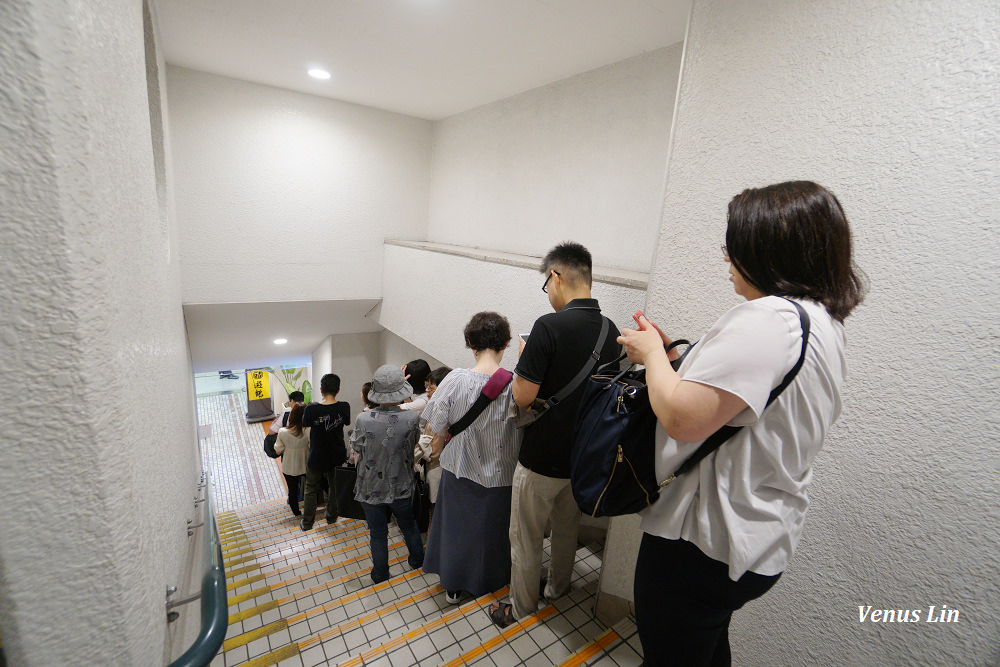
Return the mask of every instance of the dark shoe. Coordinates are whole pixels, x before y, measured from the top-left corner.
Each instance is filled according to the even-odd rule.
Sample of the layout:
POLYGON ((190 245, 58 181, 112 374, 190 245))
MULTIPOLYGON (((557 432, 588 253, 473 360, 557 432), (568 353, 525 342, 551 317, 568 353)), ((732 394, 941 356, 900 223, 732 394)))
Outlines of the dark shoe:
POLYGON ((291 504, 293 503, 289 503, 289 505, 294 516, 299 516, 301 515, 301 511, 297 503, 291 504))
POLYGON ((328 517, 324 517, 328 525, 336 523, 338 521, 339 517, 335 516, 332 518, 328 517))
POLYGON ((446 591, 446 600, 449 604, 456 605, 460 603, 462 596, 462 591, 458 590, 454 591, 446 591))
POLYGON ((308 531, 312 529, 313 525, 312 523, 307 523, 304 518, 299 521, 300 530, 304 531, 308 531))
POLYGON ((517 622, 512 615, 512 605, 508 603, 493 602, 489 609, 489 615, 494 624, 501 628, 505 628, 517 622))

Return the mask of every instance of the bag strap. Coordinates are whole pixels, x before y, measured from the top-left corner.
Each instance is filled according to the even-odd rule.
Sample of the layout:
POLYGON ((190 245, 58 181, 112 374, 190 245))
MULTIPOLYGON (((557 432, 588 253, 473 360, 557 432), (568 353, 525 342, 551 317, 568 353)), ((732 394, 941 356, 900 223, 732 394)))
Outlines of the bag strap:
MULTIPOLYGON (((669 344, 664 346, 665 352, 668 353, 675 348, 681 345, 687 345, 688 347, 681 355, 678 359, 670 362, 675 371, 694 345, 686 339, 678 339, 669 344)), ((605 375, 606 371, 627 358, 627 353, 623 353, 613 361, 596 368, 595 375, 605 375)), ((612 380, 612 384, 620 380, 629 371, 635 366, 632 364, 619 372, 612 380)))
MULTIPOLYGON (((678 477, 689 471, 739 431, 743 427, 725 425, 707 438, 691 457, 686 460, 670 477, 658 485, 661 489, 678 477)), ((787 299, 798 310, 802 332, 802 339, 800 355, 796 363, 777 387, 772 390, 765 406, 765 410, 792 382, 804 363, 810 332, 810 318, 801 305, 794 301, 787 299)))
POLYGON ((492 401, 500 395, 513 378, 513 374, 502 368, 498 368, 491 376, 475 401, 465 414, 456 422, 448 428, 449 436, 454 437, 470 426, 492 401))
POLYGON ((594 367, 600 360, 601 353, 605 344, 609 330, 609 322, 608 318, 602 315, 602 323, 600 332, 598 336, 596 345, 589 358, 581 369, 573 379, 558 392, 548 399, 544 401, 544 409, 549 409, 557 405, 564 400, 575 391, 590 374, 594 367))

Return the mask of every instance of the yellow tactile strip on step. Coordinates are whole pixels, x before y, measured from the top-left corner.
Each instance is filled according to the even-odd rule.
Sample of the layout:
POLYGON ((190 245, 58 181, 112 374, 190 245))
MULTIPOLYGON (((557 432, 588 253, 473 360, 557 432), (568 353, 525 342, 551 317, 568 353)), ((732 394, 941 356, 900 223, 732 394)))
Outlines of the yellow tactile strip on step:
MULTIPOLYGON (((231 591, 272 576, 281 574, 309 564, 323 560, 369 546, 364 542, 360 542, 332 551, 321 554, 308 559, 301 560, 282 568, 278 568, 269 572, 244 579, 230 581, 227 585, 227 590, 231 591)), ((326 546, 332 546, 363 537, 364 533, 360 532, 326 544, 326 546)), ((274 560, 243 569, 249 571, 253 569, 258 569, 264 565, 272 564, 274 560)), ((317 570, 318 573, 326 570, 317 570)))
POLYGON ((289 658, 299 654, 299 646, 293 643, 282 647, 271 652, 250 660, 244 663, 239 667, 269 667, 289 658))
POLYGON ((491 649, 526 630, 530 627, 542 621, 556 612, 556 608, 551 605, 507 627, 496 636, 445 664, 445 667, 457 667, 470 664, 484 655, 491 649))
MULTIPOLYGON (((235 596, 230 597, 228 601, 229 607, 234 605, 270 592, 294 582, 281 582, 235 596)), ((367 573, 367 571, 359 571, 294 595, 284 600, 290 600, 336 584, 367 573)), ((315 572, 310 575, 329 570, 341 566, 345 566, 369 558, 369 553, 364 553, 354 558, 342 561, 334 565, 315 572)), ((400 542, 389 546, 393 549, 402 546, 405 542, 400 542)), ((407 558, 403 556, 391 561, 391 565, 407 558)))
POLYGON ((609 646, 621 640, 620 636, 614 629, 609 629, 592 642, 579 650, 561 663, 560 667, 579 667, 596 655, 604 650, 609 646))
POLYGON ((345 633, 370 621, 381 617, 387 614, 400 611, 406 607, 415 604, 444 590, 440 585, 436 585, 412 595, 383 606, 368 613, 354 618, 324 632, 298 642, 299 648, 303 650, 315 644, 345 633))
POLYGON ((496 592, 470 602, 456 610, 432 620, 417 628, 352 658, 345 662, 340 663, 340 667, 357 667, 369 661, 380 654, 386 654, 423 634, 427 634, 440 627, 467 615, 471 612, 481 612, 481 603, 489 603, 506 595, 508 591, 507 587, 496 592))
MULTIPOLYGON (((443 591, 440 585, 436 585, 347 621, 312 637, 280 648, 245 663, 254 667, 265 667, 276 664, 316 644, 354 629, 369 621, 400 610, 443 591)), ((314 609, 287 619, 283 619, 229 639, 224 644, 224 650, 228 650, 280 631, 318 612, 314 609)), ((362 590, 335 602, 345 604, 365 596, 394 586, 422 573, 419 569, 390 579, 377 585, 362 590)), ((331 608, 337 605, 326 605, 331 608)))

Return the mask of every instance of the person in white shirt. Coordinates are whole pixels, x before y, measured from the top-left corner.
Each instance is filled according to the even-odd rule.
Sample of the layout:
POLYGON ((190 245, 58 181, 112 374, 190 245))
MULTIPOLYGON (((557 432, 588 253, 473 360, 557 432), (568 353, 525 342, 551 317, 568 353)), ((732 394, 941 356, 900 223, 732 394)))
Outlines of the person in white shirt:
POLYGON ((723 255, 736 293, 748 300, 724 314, 673 371, 664 348, 671 340, 654 324, 641 316, 639 331, 623 330, 620 341, 632 362, 645 365, 650 402, 659 422, 655 444, 657 479, 665 480, 714 432, 726 424, 743 427, 715 451, 663 489, 658 501, 640 513, 644 533, 637 561, 634 584, 636 620, 646 665, 731 665, 728 627, 733 612, 770 589, 786 568, 802 532, 814 462, 827 431, 841 412, 840 389, 846 374, 844 321, 865 295, 865 277, 853 262, 850 227, 838 200, 828 190, 812 182, 799 181, 746 190, 731 200, 723 255), (803 334, 798 312, 788 298, 805 308, 811 323, 804 363, 790 384, 765 411, 768 396, 800 358, 803 334))
POLYGON ((279 429, 275 446, 275 451, 282 456, 282 471, 288 490, 288 503, 294 516, 301 516, 299 504, 299 491, 300 481, 305 473, 310 441, 310 428, 302 428, 302 415, 305 407, 300 403, 295 403, 289 413, 286 426, 279 429))
POLYGON ((407 381, 413 389, 413 395, 411 399, 400 405, 401 410, 414 410, 418 412, 422 412, 428 403, 429 397, 426 391, 426 380, 431 371, 428 362, 422 359, 416 359, 402 366, 407 381))

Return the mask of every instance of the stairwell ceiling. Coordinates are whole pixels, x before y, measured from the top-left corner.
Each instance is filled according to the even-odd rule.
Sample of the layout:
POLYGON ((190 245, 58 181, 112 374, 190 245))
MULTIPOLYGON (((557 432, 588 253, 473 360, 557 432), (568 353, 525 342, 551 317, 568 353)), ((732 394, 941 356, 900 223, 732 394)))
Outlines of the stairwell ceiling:
POLYGON ((268 366, 302 366, 311 364, 313 350, 328 336, 334 334, 351 334, 382 331, 381 326, 364 315, 380 302, 379 300, 299 301, 263 303, 203 304, 185 304, 183 308, 190 345, 194 373, 213 372, 220 370, 256 368, 268 366), (288 342, 280 346, 272 344, 276 338, 286 338, 288 342))
POLYGON ((431 120, 441 119, 478 106, 681 41, 684 36, 690 1, 680 0, 154 0, 163 51, 167 63, 207 72, 373 107, 431 120), (331 72, 330 80, 312 79, 306 71, 314 66, 331 72))
MULTIPOLYGON (((159 46, 169 64, 432 120, 436 120, 681 41, 686 28, 690 0, 152 0, 160 35, 159 46), (330 80, 311 79, 306 70, 315 67, 330 71, 330 80)), ((364 316, 377 301, 310 302, 184 305, 194 372, 309 363, 312 351, 329 334, 377 331, 382 328, 364 316), (272 345, 278 336, 290 339, 285 346, 272 345)))

